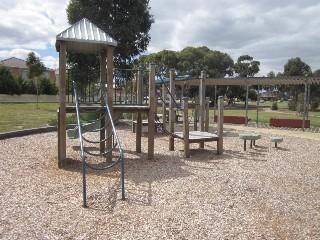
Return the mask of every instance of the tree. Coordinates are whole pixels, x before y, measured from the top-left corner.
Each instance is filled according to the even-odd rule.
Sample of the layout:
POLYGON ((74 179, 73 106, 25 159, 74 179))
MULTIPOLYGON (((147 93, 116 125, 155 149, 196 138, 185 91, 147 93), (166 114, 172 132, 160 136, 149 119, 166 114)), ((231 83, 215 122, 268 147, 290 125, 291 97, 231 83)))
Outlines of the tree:
MULTIPOLYGON (((146 65, 151 62, 155 63, 162 68, 165 75, 169 78, 169 70, 174 68, 178 75, 188 75, 192 77, 200 77, 202 71, 206 71, 207 77, 222 77, 227 75, 232 76, 233 74, 233 65, 234 63, 232 59, 228 54, 217 51, 212 50, 205 46, 197 47, 193 47, 189 46, 178 52, 164 50, 157 53, 153 53, 148 55, 144 55, 140 56, 138 60, 136 60, 135 65, 146 65)), ((191 86, 187 89, 188 91, 187 96, 192 97, 196 96, 198 93, 198 87, 191 86)), ((207 95, 213 96, 214 87, 208 85, 207 90, 207 95)))
POLYGON ((243 55, 241 56, 240 56, 235 64, 234 68, 235 72, 236 73, 241 77, 252 77, 260 71, 259 66, 260 66, 260 62, 258 61, 253 60, 253 59, 251 56, 247 55, 243 55))
POLYGON ((10 68, 4 66, 0 66, 0 94, 9 94, 13 95, 14 94, 19 94, 21 90, 21 87, 16 79, 15 79, 10 70, 10 68))
MULTIPOLYGON (((239 77, 252 77, 257 74, 260 70, 259 65, 260 67, 260 62, 252 59, 254 58, 248 55, 241 55, 237 60, 237 61, 234 66, 234 70, 236 74, 237 73, 239 77)), ((232 94, 232 98, 236 97, 242 99, 242 100, 246 99, 246 88, 243 86, 230 86, 230 91, 232 94)))
MULTIPOLYGON (((149 0, 122 1, 110 0, 100 1, 102 0, 93 0, 89 1, 81 0, 71 0, 67 7, 67 16, 69 24, 73 24, 85 17, 87 18, 117 41, 119 46, 115 50, 115 59, 117 67, 128 67, 131 63, 132 58, 145 51, 150 41, 150 37, 149 32, 154 21, 153 17, 150 14, 149 0)), ((69 59, 74 61, 78 61, 78 59, 69 59)))
MULTIPOLYGON (((288 60, 288 62, 284 65, 284 69, 283 76, 308 76, 312 75, 312 72, 310 66, 303 62, 299 57, 295 57, 288 60)), ((292 100, 295 104, 292 105, 297 105, 298 98, 298 94, 304 92, 304 85, 280 85, 279 90, 283 92, 287 92, 292 98, 292 100)))
POLYGON ((284 71, 283 75, 286 76, 310 76, 312 73, 310 66, 305 63, 298 57, 294 58, 292 58, 288 60, 284 67, 284 71))
POLYGON ((34 52, 30 52, 26 60, 26 63, 29 71, 28 72, 28 77, 34 81, 35 81, 36 88, 37 102, 37 110, 38 108, 39 96, 38 81, 38 77, 41 76, 46 69, 44 65, 40 60, 39 57, 36 57, 34 52))

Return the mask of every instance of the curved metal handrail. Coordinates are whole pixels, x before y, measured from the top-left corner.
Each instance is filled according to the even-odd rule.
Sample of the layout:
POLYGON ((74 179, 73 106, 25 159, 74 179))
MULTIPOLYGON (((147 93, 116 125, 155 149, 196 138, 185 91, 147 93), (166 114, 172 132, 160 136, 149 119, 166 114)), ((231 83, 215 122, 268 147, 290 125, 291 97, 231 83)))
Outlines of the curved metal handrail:
MULTIPOLYGON (((124 186, 124 163, 123 150, 121 146, 121 143, 114 124, 109 106, 108 107, 106 94, 101 90, 102 88, 100 86, 100 91, 101 97, 99 97, 100 103, 98 110, 93 112, 102 113, 100 117, 94 120, 88 121, 81 117, 82 110, 80 105, 85 103, 78 100, 77 86, 75 82, 73 82, 76 108, 77 122, 79 134, 80 147, 81 155, 82 166, 83 184, 83 206, 86 207, 86 167, 96 170, 104 170, 109 169, 113 167, 117 164, 121 163, 121 169, 122 191, 122 199, 125 199, 124 186), (114 150, 118 150, 118 156, 111 162, 105 161, 103 166, 96 166, 87 162, 86 163, 87 156, 106 157, 107 154, 111 154, 111 158, 114 150), (89 132, 97 132, 104 131, 111 125, 112 132, 105 138, 98 141, 90 140, 84 137, 84 133, 89 132), (85 145, 86 143, 95 144, 100 144, 104 143, 109 140, 113 142, 113 143, 110 149, 107 149, 102 152, 98 153, 91 151, 85 145), (86 123, 92 124, 91 126, 95 124, 99 125, 104 118, 109 119, 107 123, 97 128, 91 129, 86 123)), ((93 103, 94 104, 98 103, 95 100, 93 103)), ((83 111, 83 113, 88 113, 88 111, 83 111)))

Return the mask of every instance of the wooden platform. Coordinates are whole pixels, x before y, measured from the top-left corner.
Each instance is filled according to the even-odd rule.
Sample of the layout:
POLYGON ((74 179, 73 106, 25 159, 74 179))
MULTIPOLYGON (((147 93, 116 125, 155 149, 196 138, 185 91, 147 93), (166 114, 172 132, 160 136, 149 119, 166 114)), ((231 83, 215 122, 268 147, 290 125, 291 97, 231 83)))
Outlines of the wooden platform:
MULTIPOLYGON (((136 128, 137 122, 135 119, 133 122, 132 120, 132 132, 134 133, 136 132, 136 128)), ((154 123, 155 125, 155 132, 157 132, 157 126, 162 125, 162 123, 160 122, 156 122, 154 123)), ((148 126, 148 120, 142 120, 142 126, 148 126)))
MULTIPOLYGON (((219 139, 218 135, 211 133, 207 132, 195 131, 190 131, 189 134, 189 142, 192 143, 200 143, 205 142, 218 141, 219 139)), ((176 135, 180 138, 183 139, 183 132, 175 132, 174 135, 176 135)))

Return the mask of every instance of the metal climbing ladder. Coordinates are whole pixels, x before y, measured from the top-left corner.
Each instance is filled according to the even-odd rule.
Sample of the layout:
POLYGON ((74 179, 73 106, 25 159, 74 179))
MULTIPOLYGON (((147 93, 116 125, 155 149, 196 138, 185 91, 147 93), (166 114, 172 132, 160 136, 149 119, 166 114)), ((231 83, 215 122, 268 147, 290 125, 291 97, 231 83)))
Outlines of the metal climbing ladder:
POLYGON ((79 96, 78 93, 76 83, 73 82, 75 101, 76 106, 77 126, 78 134, 80 142, 81 159, 82 163, 83 191, 83 206, 87 208, 86 193, 86 167, 96 170, 104 170, 112 168, 117 164, 121 164, 121 177, 122 197, 123 201, 125 199, 124 176, 124 159, 120 141, 116 131, 114 123, 107 101, 107 97, 103 86, 100 86, 93 94, 96 96, 87 97, 79 96), (97 117, 92 121, 92 115, 96 115, 97 117), (89 101, 86 99, 92 99, 89 101), (90 119, 88 115, 91 115, 90 119))

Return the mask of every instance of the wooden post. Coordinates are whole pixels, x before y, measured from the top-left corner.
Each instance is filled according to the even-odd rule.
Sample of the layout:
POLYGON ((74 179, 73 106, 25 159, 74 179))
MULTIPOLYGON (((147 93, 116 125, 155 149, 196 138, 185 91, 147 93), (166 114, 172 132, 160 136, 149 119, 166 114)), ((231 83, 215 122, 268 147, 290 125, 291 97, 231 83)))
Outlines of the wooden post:
MULTIPOLYGON (((106 60, 107 56, 106 55, 106 51, 102 51, 100 55, 100 72, 101 88, 101 92, 102 96, 104 96, 106 92, 105 88, 107 80, 106 66, 106 60)), ((100 134, 100 153, 106 152, 105 151, 105 144, 103 141, 104 138, 105 140, 106 133, 105 135, 106 132, 104 128, 105 124, 105 118, 102 118, 100 124, 100 129, 101 127, 100 134)), ((105 104, 107 104, 103 102, 105 101, 101 101, 101 106, 103 106, 105 104)), ((100 112, 100 117, 104 115, 104 113, 102 112, 100 112)))
MULTIPOLYGON (((205 83, 206 79, 206 73, 205 71, 201 71, 201 76, 199 94, 200 102, 199 115, 199 119, 200 131, 202 131, 202 133, 205 129, 204 130, 205 114, 205 99, 206 87, 205 83)), ((204 148, 204 142, 199 143, 199 145, 200 148, 204 148)))
MULTIPOLYGON (((173 133, 174 131, 174 123, 175 119, 174 112, 175 102, 175 73, 174 69, 171 69, 170 72, 170 92, 172 97, 170 97, 169 106, 169 132, 173 133), (173 97, 174 99, 172 99, 173 97)), ((174 139, 171 135, 169 138, 169 151, 173 151, 174 149, 174 139)))
POLYGON ((209 132, 209 97, 206 97, 205 104, 205 125, 204 130, 205 132, 209 132))
POLYGON ((166 115, 166 89, 165 84, 162 84, 162 97, 163 101, 162 106, 162 121, 163 129, 166 129, 166 118, 167 120, 166 115))
POLYGON ((59 59, 59 105, 60 103, 59 112, 60 117, 59 120, 59 131, 58 135, 59 139, 58 141, 59 145, 58 155, 59 153, 58 160, 58 167, 61 168, 65 165, 66 165, 66 47, 67 43, 64 41, 59 41, 60 46, 59 59))
MULTIPOLYGON (((108 46, 107 57, 107 103, 109 107, 112 117, 113 115, 113 60, 114 46, 108 46)), ((112 126, 113 125, 109 124, 106 129, 106 136, 110 136, 112 133, 112 126)), ((106 142, 107 151, 108 150, 112 149, 112 138, 109 138, 106 142)), ((112 159, 112 151, 110 151, 106 156, 106 160, 109 161, 113 160, 112 159)), ((109 120, 108 118, 107 121, 109 120)))
MULTIPOLYGON (((137 120, 136 129, 136 151, 137 153, 141 153, 141 149, 142 131, 142 115, 141 113, 137 113, 137 117, 136 122, 137 120)), ((143 78, 143 73, 142 68, 140 68, 138 69, 137 82, 137 104, 140 105, 142 104, 142 100, 143 94, 142 90, 143 78)))
POLYGON ((182 100, 183 112, 183 131, 184 149, 184 156, 185 158, 189 158, 190 156, 189 136, 189 127, 188 110, 188 98, 184 97, 182 100))
POLYGON ((199 98, 197 97, 195 97, 195 103, 194 118, 194 131, 197 131, 198 127, 197 126, 198 124, 197 119, 198 121, 199 109, 199 98))
POLYGON ((218 135, 219 139, 217 143, 218 155, 221 155, 223 152, 223 117, 224 101, 223 96, 219 96, 218 99, 218 135))
POLYGON ((154 157, 154 140, 155 126, 154 122, 155 114, 155 64, 150 64, 149 83, 149 103, 148 122, 148 159, 153 159, 154 157))

